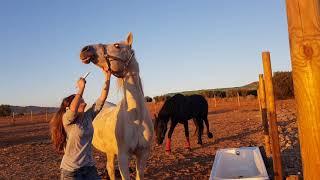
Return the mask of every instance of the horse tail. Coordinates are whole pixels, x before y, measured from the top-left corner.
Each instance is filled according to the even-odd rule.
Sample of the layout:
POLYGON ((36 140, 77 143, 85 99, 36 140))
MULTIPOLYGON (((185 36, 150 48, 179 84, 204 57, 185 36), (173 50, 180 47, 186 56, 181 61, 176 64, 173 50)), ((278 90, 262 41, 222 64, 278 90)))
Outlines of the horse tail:
POLYGON ((209 126, 208 119, 206 118, 204 118, 204 121, 207 128, 207 134, 208 138, 211 138, 209 139, 213 138, 213 134, 209 131, 209 126))

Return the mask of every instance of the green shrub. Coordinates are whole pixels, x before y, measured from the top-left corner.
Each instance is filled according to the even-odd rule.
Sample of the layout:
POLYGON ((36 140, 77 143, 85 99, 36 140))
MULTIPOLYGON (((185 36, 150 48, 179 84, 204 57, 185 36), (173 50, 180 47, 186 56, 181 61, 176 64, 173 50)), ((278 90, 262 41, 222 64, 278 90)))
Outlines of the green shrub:
POLYGON ((0 105, 0 116, 10 116, 12 111, 11 110, 10 106, 8 105, 0 105))
POLYGON ((274 94, 276 99, 286 99, 293 98, 294 96, 294 90, 293 86, 292 73, 290 72, 276 72, 273 74, 273 78, 274 94))
POLYGON ((145 97, 145 102, 152 102, 152 98, 148 96, 145 97))

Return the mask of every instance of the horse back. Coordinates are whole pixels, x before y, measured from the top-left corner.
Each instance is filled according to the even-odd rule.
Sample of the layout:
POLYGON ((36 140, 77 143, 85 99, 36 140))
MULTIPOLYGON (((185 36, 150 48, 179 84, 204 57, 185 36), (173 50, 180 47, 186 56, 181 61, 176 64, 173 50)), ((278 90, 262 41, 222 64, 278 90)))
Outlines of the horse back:
POLYGON ((192 118, 206 118, 206 117, 208 113, 208 104, 206 100, 203 96, 199 95, 195 95, 185 96, 181 94, 176 94, 165 102, 159 113, 159 116, 165 116, 170 117, 177 120, 182 123, 187 120, 191 119, 192 118))

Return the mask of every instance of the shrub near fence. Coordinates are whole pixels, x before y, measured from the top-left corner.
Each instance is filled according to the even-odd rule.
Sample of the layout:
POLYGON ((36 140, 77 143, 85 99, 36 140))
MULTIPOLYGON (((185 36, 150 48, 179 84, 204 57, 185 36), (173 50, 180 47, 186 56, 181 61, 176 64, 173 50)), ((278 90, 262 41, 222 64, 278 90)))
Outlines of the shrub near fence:
POLYGON ((0 105, 0 116, 10 116, 11 114, 11 109, 9 105, 0 105))
POLYGON ((274 92, 276 100, 277 99, 286 99, 293 98, 294 96, 293 81, 291 72, 275 72, 273 75, 274 92))

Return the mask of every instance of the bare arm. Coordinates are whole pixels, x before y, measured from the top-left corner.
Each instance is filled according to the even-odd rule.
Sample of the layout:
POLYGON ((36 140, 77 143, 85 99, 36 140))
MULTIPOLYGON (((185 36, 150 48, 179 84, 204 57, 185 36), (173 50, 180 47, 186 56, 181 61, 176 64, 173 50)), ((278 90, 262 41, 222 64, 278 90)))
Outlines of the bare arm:
POLYGON ((77 83, 78 91, 76 95, 72 101, 70 105, 70 110, 73 112, 77 112, 80 102, 82 98, 82 97, 85 87, 86 82, 85 79, 81 78, 80 78, 77 83))

